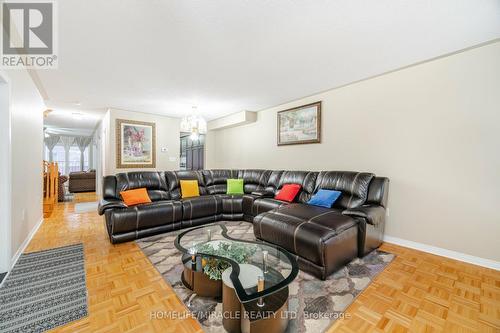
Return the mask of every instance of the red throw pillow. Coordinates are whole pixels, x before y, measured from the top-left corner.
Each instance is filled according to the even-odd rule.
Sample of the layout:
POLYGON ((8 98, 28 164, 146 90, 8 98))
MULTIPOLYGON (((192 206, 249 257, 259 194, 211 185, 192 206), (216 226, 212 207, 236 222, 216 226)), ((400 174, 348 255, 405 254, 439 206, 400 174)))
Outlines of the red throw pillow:
POLYGON ((287 184, 282 187, 282 189, 276 194, 275 199, 289 202, 293 202, 295 198, 300 191, 301 189, 301 185, 297 184, 287 184))

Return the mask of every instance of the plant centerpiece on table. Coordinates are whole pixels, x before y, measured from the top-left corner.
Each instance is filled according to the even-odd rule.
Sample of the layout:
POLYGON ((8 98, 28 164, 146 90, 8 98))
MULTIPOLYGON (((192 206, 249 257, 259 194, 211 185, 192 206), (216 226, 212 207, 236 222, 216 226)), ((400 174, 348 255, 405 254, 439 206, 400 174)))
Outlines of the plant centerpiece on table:
MULTIPOLYGON (((198 253, 221 256, 232 259, 238 263, 244 263, 257 251, 257 247, 251 244, 237 243, 233 243, 221 241, 213 242, 214 241, 198 245, 198 253)), ((209 257, 202 257, 203 272, 212 280, 222 280, 222 274, 227 268, 231 266, 228 261, 209 257)))

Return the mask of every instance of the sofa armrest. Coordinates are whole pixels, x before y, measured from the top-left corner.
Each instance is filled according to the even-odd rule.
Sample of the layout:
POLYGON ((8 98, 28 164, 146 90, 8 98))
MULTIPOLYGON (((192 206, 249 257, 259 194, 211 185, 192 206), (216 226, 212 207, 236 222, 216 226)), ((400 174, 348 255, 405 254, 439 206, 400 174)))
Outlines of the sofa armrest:
POLYGON ((362 206, 355 208, 343 210, 342 214, 357 217, 365 218, 368 223, 372 225, 377 226, 385 221, 386 210, 383 206, 375 205, 362 205, 362 206))
POLYGON ((128 207, 124 202, 119 200, 113 199, 105 200, 107 199, 101 199, 98 206, 98 211, 99 215, 103 215, 104 214, 106 210, 110 209, 121 208, 126 208, 128 207))
POLYGON ((260 191, 255 191, 251 192, 251 194, 259 198, 272 198, 276 195, 273 192, 269 191, 262 190, 260 191))

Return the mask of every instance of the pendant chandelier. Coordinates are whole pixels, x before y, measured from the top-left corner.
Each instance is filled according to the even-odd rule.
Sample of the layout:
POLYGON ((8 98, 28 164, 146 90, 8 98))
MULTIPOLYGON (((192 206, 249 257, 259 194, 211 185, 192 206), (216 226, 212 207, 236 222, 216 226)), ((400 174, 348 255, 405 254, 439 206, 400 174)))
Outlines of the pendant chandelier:
POLYGON ((200 134, 206 134, 207 130, 207 124, 203 117, 198 114, 197 107, 193 105, 192 109, 192 113, 189 115, 184 117, 181 121, 181 132, 186 132, 190 133, 191 140, 198 140, 200 134))

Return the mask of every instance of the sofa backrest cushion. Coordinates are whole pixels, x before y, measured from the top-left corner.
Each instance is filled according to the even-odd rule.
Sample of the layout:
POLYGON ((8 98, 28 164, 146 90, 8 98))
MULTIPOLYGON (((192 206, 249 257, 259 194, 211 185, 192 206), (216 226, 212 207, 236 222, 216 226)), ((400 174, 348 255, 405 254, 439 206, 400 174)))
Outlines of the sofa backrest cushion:
POLYGON ((204 178, 206 189, 209 194, 225 194, 227 191, 227 179, 238 178, 238 170, 219 169, 217 170, 203 170, 202 173, 204 178))
POLYGON ((204 195, 208 194, 206 187, 204 178, 201 171, 196 171, 184 170, 182 171, 169 171, 165 172, 165 176, 166 182, 171 199, 176 200, 182 199, 181 198, 180 180, 198 180, 199 191, 200 195, 204 195))
POLYGON ((238 174, 238 178, 242 178, 244 181, 244 193, 248 194, 254 191, 264 190, 271 172, 270 170, 252 169, 248 169, 246 170, 239 170, 238 174))
POLYGON ((338 200, 334 203, 334 207, 345 209, 357 207, 365 203, 368 195, 368 190, 370 183, 374 177, 374 174, 368 173, 345 171, 323 171, 318 174, 314 191, 316 193, 319 189, 334 190, 341 191, 342 194, 338 200))
POLYGON ((265 187, 265 191, 267 191, 271 192, 275 194, 277 193, 280 182, 281 177, 284 171, 282 170, 273 170, 275 171, 271 171, 266 185, 265 187))
POLYGON ((170 197, 165 180, 164 172, 148 171, 142 171, 140 172, 136 172, 120 173, 116 175, 116 197, 120 198, 119 192, 141 188, 146 188, 149 196, 152 201, 166 200, 170 199, 170 197))
POLYGON ((279 181, 278 190, 279 190, 286 184, 298 184, 302 186, 301 190, 299 194, 296 198, 296 202, 305 203, 310 200, 315 188, 316 179, 318 174, 317 172, 305 171, 284 171, 281 176, 279 181))

